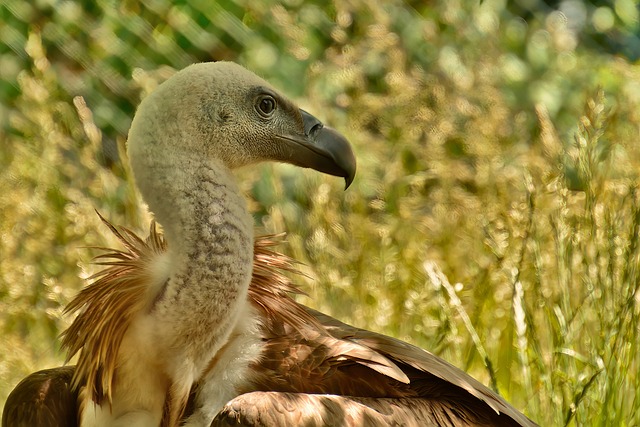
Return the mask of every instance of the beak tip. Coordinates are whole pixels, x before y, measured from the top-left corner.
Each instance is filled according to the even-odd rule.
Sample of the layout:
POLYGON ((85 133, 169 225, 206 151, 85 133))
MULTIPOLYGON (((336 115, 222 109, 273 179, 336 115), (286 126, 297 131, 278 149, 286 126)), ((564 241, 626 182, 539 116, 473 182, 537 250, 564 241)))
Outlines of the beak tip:
POLYGON ((354 179, 355 175, 356 174, 354 174, 344 177, 345 181, 345 186, 344 191, 346 191, 351 185, 354 179))
POLYGON ((331 141, 331 144, 326 144, 327 147, 331 147, 332 156, 338 169, 345 180, 345 191, 349 188, 355 178, 356 172, 356 159, 353 151, 348 141, 344 136, 334 129, 329 127, 324 127, 322 130, 325 137, 328 136, 326 140, 327 142, 331 141))

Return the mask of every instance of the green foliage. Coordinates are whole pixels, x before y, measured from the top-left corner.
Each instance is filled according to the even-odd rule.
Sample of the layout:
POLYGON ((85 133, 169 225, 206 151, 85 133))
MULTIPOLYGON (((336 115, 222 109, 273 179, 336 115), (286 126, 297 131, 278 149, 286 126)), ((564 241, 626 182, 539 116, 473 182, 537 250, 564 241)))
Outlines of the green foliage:
POLYGON ((97 209, 113 222, 144 230, 147 220, 122 158, 127 127, 139 99, 175 70, 197 60, 230 59, 243 63, 297 99, 302 106, 344 132, 354 144, 360 168, 351 189, 343 193, 339 180, 281 165, 239 172, 260 231, 289 233, 284 250, 303 263, 302 269, 313 278, 295 277, 310 296, 303 301, 342 320, 405 339, 444 357, 494 388, 541 425, 634 425, 640 423, 637 356, 640 208, 638 131, 640 120, 640 69, 627 61, 600 53, 584 35, 637 34, 637 19, 626 2, 584 9, 589 24, 579 28, 559 11, 540 10, 523 20, 512 6, 498 1, 468 2, 452 1, 429 5, 357 0, 326 5, 322 2, 180 2, 154 1, 117 3, 104 0, 57 3, 6 0, 0 6, 1 123, 0 196, 0 402, 27 372, 63 363, 56 336, 70 321, 61 312, 91 271, 89 245, 115 245, 93 211, 97 209))

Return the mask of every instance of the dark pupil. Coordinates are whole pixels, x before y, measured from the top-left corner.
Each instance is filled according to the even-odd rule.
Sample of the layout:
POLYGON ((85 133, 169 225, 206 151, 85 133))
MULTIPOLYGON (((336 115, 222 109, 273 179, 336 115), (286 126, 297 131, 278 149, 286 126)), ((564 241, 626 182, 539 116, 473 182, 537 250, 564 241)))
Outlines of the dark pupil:
POLYGON ((274 103, 272 99, 268 98, 265 98, 261 100, 260 105, 260 109, 265 113, 270 113, 274 108, 274 103))

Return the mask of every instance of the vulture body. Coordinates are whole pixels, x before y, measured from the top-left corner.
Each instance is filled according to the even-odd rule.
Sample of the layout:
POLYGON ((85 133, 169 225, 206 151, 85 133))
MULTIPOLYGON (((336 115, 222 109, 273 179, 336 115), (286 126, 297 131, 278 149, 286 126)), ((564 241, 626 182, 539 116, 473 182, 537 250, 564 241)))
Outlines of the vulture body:
POLYGON ((261 426, 294 425, 317 426, 394 425, 490 426, 495 425, 531 426, 536 425, 492 391, 462 371, 430 353, 393 338, 355 328, 295 302, 291 295, 300 292, 282 273, 295 271, 292 260, 271 250, 274 238, 254 238, 251 218, 232 175, 232 169, 262 161, 281 161, 345 178, 348 187, 355 174, 355 159, 347 141, 308 113, 299 109, 258 77, 233 62, 194 64, 170 78, 140 104, 129 134, 128 149, 136 184, 165 233, 158 233, 154 222, 145 240, 127 229, 106 224, 124 245, 125 250, 107 250, 97 258, 105 267, 66 309, 79 314, 62 338, 69 358, 78 355, 77 365, 36 372, 19 383, 5 403, 2 426, 193 426, 226 425, 261 426))

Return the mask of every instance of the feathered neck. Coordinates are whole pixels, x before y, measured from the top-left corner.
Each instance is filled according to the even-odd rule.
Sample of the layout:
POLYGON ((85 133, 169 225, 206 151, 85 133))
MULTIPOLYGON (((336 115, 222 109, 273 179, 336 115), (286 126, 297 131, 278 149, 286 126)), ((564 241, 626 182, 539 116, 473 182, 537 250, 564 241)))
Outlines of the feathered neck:
MULTIPOLYGON (((227 342, 247 304, 246 298, 252 272, 253 220, 246 207, 246 203, 229 169, 214 161, 190 159, 187 163, 179 163, 185 158, 177 158, 169 169, 175 173, 145 185, 153 187, 143 195, 157 219, 164 226, 169 247, 169 273, 166 284, 154 298, 152 322, 142 333, 141 339, 153 338, 154 348, 162 358, 163 369, 170 379, 169 394, 169 425, 176 425, 186 404, 190 388, 206 368, 210 360, 227 342)), ((153 171, 153 176, 158 177, 158 171, 153 171)))

